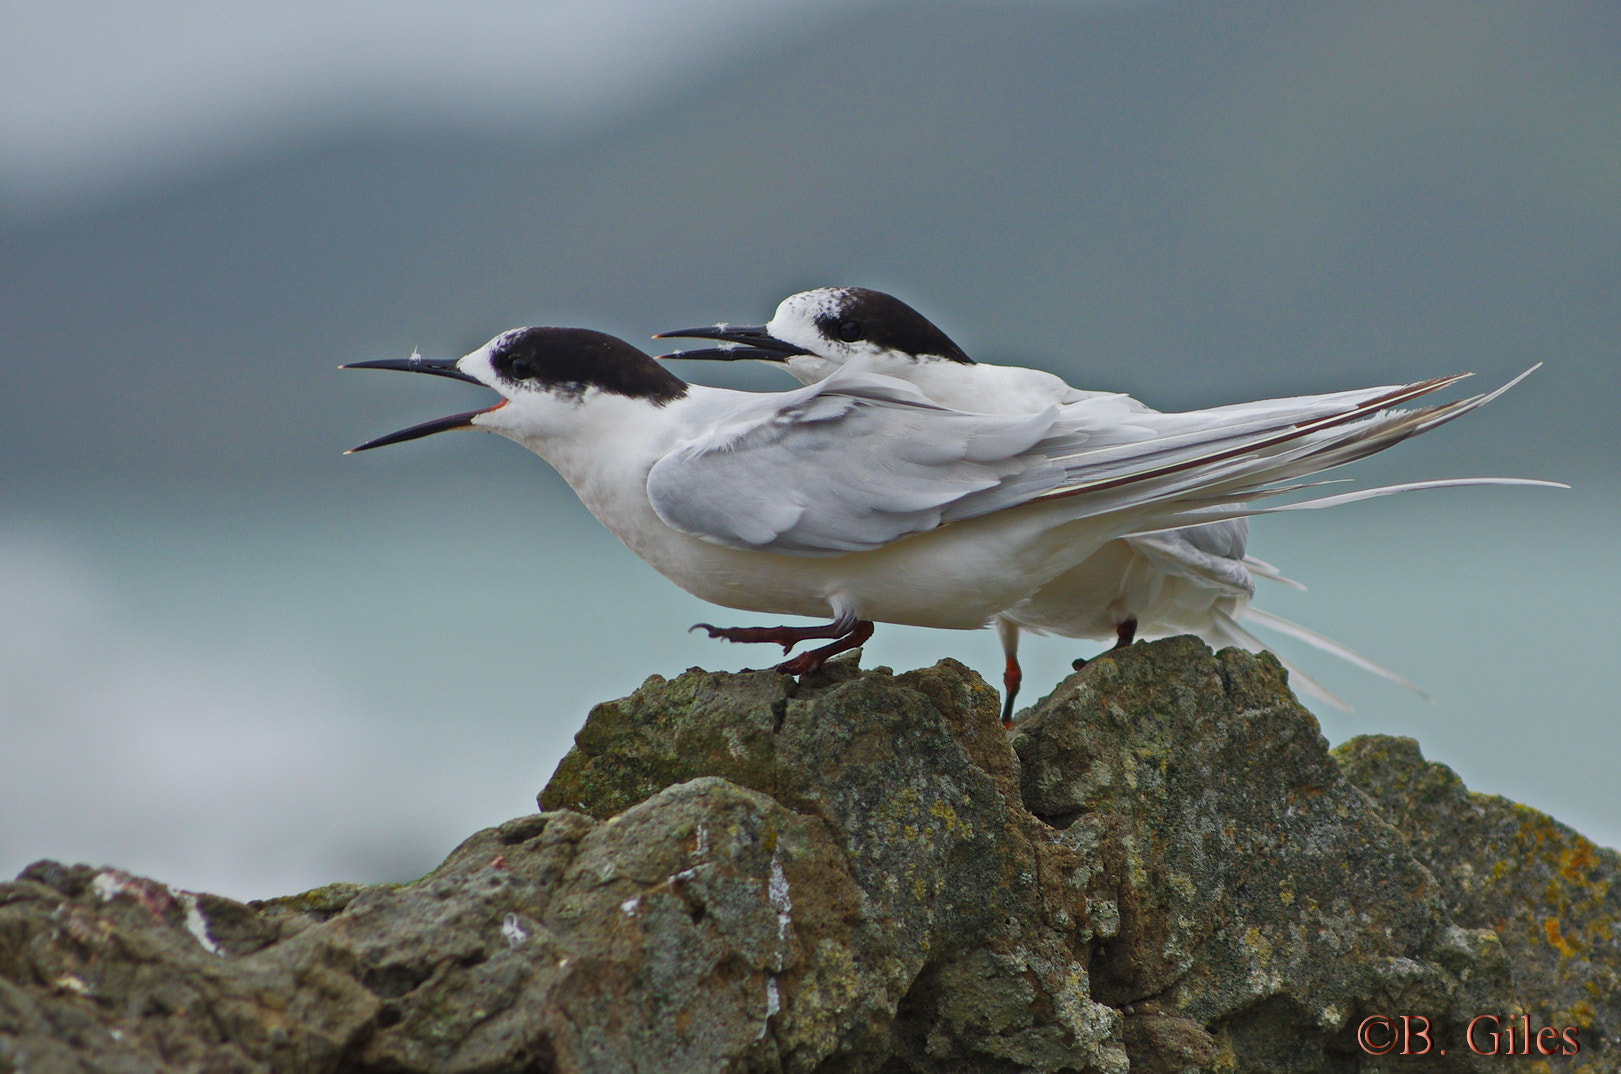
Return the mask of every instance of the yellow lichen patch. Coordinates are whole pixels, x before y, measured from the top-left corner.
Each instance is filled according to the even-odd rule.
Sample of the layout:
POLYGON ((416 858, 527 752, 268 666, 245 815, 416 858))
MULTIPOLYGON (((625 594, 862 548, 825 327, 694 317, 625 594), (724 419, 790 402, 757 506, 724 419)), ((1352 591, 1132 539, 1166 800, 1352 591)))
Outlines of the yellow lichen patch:
POLYGON ((1279 894, 1280 902, 1286 907, 1292 905, 1295 897, 1294 885, 1292 878, 1286 877, 1279 883, 1279 894))
POLYGON ((1263 962, 1269 961, 1273 950, 1273 944, 1260 931, 1257 927, 1252 926, 1247 929, 1244 939, 1245 945, 1263 962))
POLYGON ((972 838, 974 833, 971 825, 961 820, 955 810, 945 800, 937 800, 931 805, 929 813, 944 822, 947 831, 963 838, 972 838))
POLYGON ((901 790, 876 811, 876 815, 885 821, 892 836, 914 841, 923 833, 916 822, 920 811, 920 795, 916 788, 906 787, 901 790))
POLYGON ((1223 1029, 1215 1035, 1216 1054, 1211 1061, 1210 1070, 1223 1072, 1236 1070, 1238 1066, 1237 1054, 1227 1030, 1223 1029))
POLYGON ((1534 808, 1513 802, 1511 808, 1520 818, 1520 838, 1527 843, 1532 843, 1539 850, 1551 840, 1558 842, 1562 837, 1552 818, 1534 808))
POLYGON ((1559 870, 1568 880, 1585 884, 1589 883, 1588 875, 1597 863, 1594 844, 1584 838, 1577 838, 1573 844, 1560 854, 1559 870))
POLYGON ((1556 918, 1550 917, 1543 922, 1543 928, 1548 944, 1560 952, 1563 957, 1573 957, 1577 952, 1576 947, 1562 935, 1559 923, 1556 918))
POLYGON ((55 987, 61 991, 68 992, 78 995, 90 995, 91 989, 83 979, 71 974, 65 974, 58 977, 54 982, 55 987))

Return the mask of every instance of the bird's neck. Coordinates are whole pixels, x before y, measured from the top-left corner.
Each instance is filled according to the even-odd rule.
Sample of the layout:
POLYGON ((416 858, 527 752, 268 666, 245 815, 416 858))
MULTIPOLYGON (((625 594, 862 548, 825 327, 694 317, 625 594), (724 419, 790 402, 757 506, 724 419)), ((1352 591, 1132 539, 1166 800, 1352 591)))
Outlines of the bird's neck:
POLYGON ((594 499, 609 495, 609 490, 630 486, 638 487, 644 482, 628 480, 639 475, 645 480, 645 473, 659 454, 659 440, 669 437, 667 415, 649 402, 598 392, 580 403, 562 404, 569 408, 548 421, 542 430, 525 430, 514 438, 552 465, 589 507, 594 499))

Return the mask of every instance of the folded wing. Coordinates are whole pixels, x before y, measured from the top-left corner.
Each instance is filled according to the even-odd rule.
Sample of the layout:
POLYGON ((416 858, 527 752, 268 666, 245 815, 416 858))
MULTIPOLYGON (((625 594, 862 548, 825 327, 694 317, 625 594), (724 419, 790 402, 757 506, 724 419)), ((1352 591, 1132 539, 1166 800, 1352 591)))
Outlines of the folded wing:
MULTIPOLYGON (((1263 513, 1247 501, 1294 490, 1278 484, 1364 457, 1468 413, 1514 385, 1438 407, 1391 409, 1463 379, 1459 376, 1324 395, 1271 400, 1178 414, 1125 411, 1106 396, 1022 416, 953 411, 931 402, 909 383, 846 366, 822 382, 727 413, 716 425, 671 451, 650 470, 647 488, 653 507, 670 526, 725 546, 824 556, 876 548, 912 534, 1034 502, 1063 500, 1065 520, 1133 512, 1120 533, 1146 534, 1263 513)), ((1244 530, 1235 526, 1192 535, 1202 554, 1242 557, 1244 530)), ((1381 495, 1415 485, 1353 493, 1289 506, 1286 510, 1381 495)))
POLYGON ((671 527, 729 547, 823 556, 872 549, 940 525, 1017 506, 1064 484, 1070 472, 1042 451, 1059 422, 1057 407, 1032 415, 991 415, 956 412, 935 405, 905 382, 872 374, 840 375, 783 396, 761 397, 769 404, 745 409, 667 454, 651 469, 646 489, 655 511, 671 527))

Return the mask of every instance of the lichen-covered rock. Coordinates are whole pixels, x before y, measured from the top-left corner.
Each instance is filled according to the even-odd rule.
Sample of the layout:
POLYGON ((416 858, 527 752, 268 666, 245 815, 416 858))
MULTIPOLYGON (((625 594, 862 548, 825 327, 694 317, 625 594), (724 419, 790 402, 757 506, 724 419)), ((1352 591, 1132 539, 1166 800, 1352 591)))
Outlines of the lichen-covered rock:
POLYGON ((631 697, 597 706, 540 800, 545 812, 473 835, 431 874, 409 885, 339 885, 247 906, 106 869, 40 863, 0 890, 0 1072, 511 1072, 1075 1072, 1489 1070, 1509 1060, 1474 1056, 1461 1035, 1474 1015, 1523 1016, 1532 1027, 1578 1025, 1583 1052, 1553 1069, 1613 1072, 1618 1051, 1618 857, 1524 808, 1472 794, 1405 740, 1357 739, 1331 757, 1312 717, 1295 703, 1274 660, 1178 639, 1116 651, 1069 679, 1007 735, 986 684, 955 662, 898 675, 840 660, 803 684, 768 672, 652 678, 631 697), (1429 1017, 1432 1055, 1372 1057, 1358 1047, 1355 1028, 1372 1015, 1429 1017))
POLYGON ((58 1072, 280 1071, 337 1069, 375 1023, 382 1003, 348 968, 292 954, 292 948, 277 943, 282 929, 250 908, 211 896, 197 896, 115 870, 39 863, 0 889, 0 1070, 47 1074, 58 1072))
MULTIPOLYGON (((1356 1027, 1368 1013, 1425 1014, 1439 1037, 1460 1040, 1468 1019, 1458 1001, 1496 1002, 1508 975, 1495 937, 1460 930, 1447 918, 1436 879, 1412 855, 1399 835, 1331 760, 1315 720, 1287 691, 1283 669, 1271 658, 1229 649, 1214 657, 1193 637, 1121 653, 1065 684, 1020 724, 1013 741, 1023 763, 1025 803, 1098 866, 1086 890, 1096 919, 1116 922, 1100 940, 1091 962, 1095 997, 1131 1011, 1130 1019, 1177 1017, 1182 1030, 1169 1046, 1206 1064, 1235 1063, 1242 1070, 1318 1070, 1334 1057, 1357 1057, 1356 1027)), ((1177 1069, 1162 1043, 1163 1029, 1144 1027, 1132 1035, 1133 1059, 1177 1069)))
MULTIPOLYGON (((1396 827, 1415 856, 1437 878, 1448 917, 1460 927, 1491 930, 1500 940, 1512 979, 1511 994, 1529 1016, 1533 1034, 1540 1028, 1577 1026, 1584 1050, 1569 1070, 1621 1071, 1621 853, 1600 846, 1538 811, 1496 796, 1469 792, 1450 767, 1425 761, 1414 739, 1362 735, 1335 749, 1334 755, 1346 774, 1396 827)), ((1476 1030, 1482 1038, 1496 1027, 1487 1022, 1476 1030)), ((1510 1013, 1481 1008, 1479 1014, 1510 1013)), ((1518 1030, 1518 1020, 1502 1022, 1518 1030)))
POLYGON ((65 1064, 75 1052, 89 1070, 451 1071, 811 1069, 836 1049, 851 1022, 883 1028, 870 996, 887 994, 858 957, 859 895, 820 824, 721 779, 702 778, 667 789, 605 824, 567 811, 524 818, 469 838, 437 871, 415 883, 233 909, 258 922, 261 945, 233 952, 215 940, 216 918, 157 884, 102 871, 37 867, 9 890, 0 910, 0 933, 14 939, 0 968, 22 1003, 0 1015, 0 1057, 24 1070, 81 1069, 65 1064))
POLYGON ((1091 933, 1080 892, 1085 864, 1021 807, 1017 765, 999 721, 997 696, 974 674, 953 661, 895 677, 883 670, 860 674, 843 660, 803 687, 770 672, 738 676, 691 671, 670 683, 655 677, 631 698, 597 707, 540 801, 606 818, 655 790, 663 777, 713 772, 772 795, 786 807, 822 821, 850 864, 867 927, 860 960, 882 975, 888 986, 882 1038, 853 1037, 838 1057, 851 1069, 874 1069, 895 1055, 913 1069, 963 1070, 996 1063, 1027 1070, 1126 1070, 1115 1012, 1090 999, 1085 959, 1091 933))

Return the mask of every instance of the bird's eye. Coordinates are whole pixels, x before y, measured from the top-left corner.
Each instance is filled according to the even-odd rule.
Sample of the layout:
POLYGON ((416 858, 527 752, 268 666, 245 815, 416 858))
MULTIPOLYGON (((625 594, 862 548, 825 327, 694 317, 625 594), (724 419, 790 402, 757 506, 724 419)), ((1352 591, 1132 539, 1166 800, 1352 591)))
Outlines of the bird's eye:
POLYGON ((530 362, 522 358, 514 358, 509 361, 507 368, 508 379, 515 381, 521 381, 530 379, 535 375, 535 371, 530 362))
POLYGON ((845 342, 854 342, 862 339, 863 331, 860 322, 855 320, 845 320, 838 325, 837 332, 838 337, 845 342))

